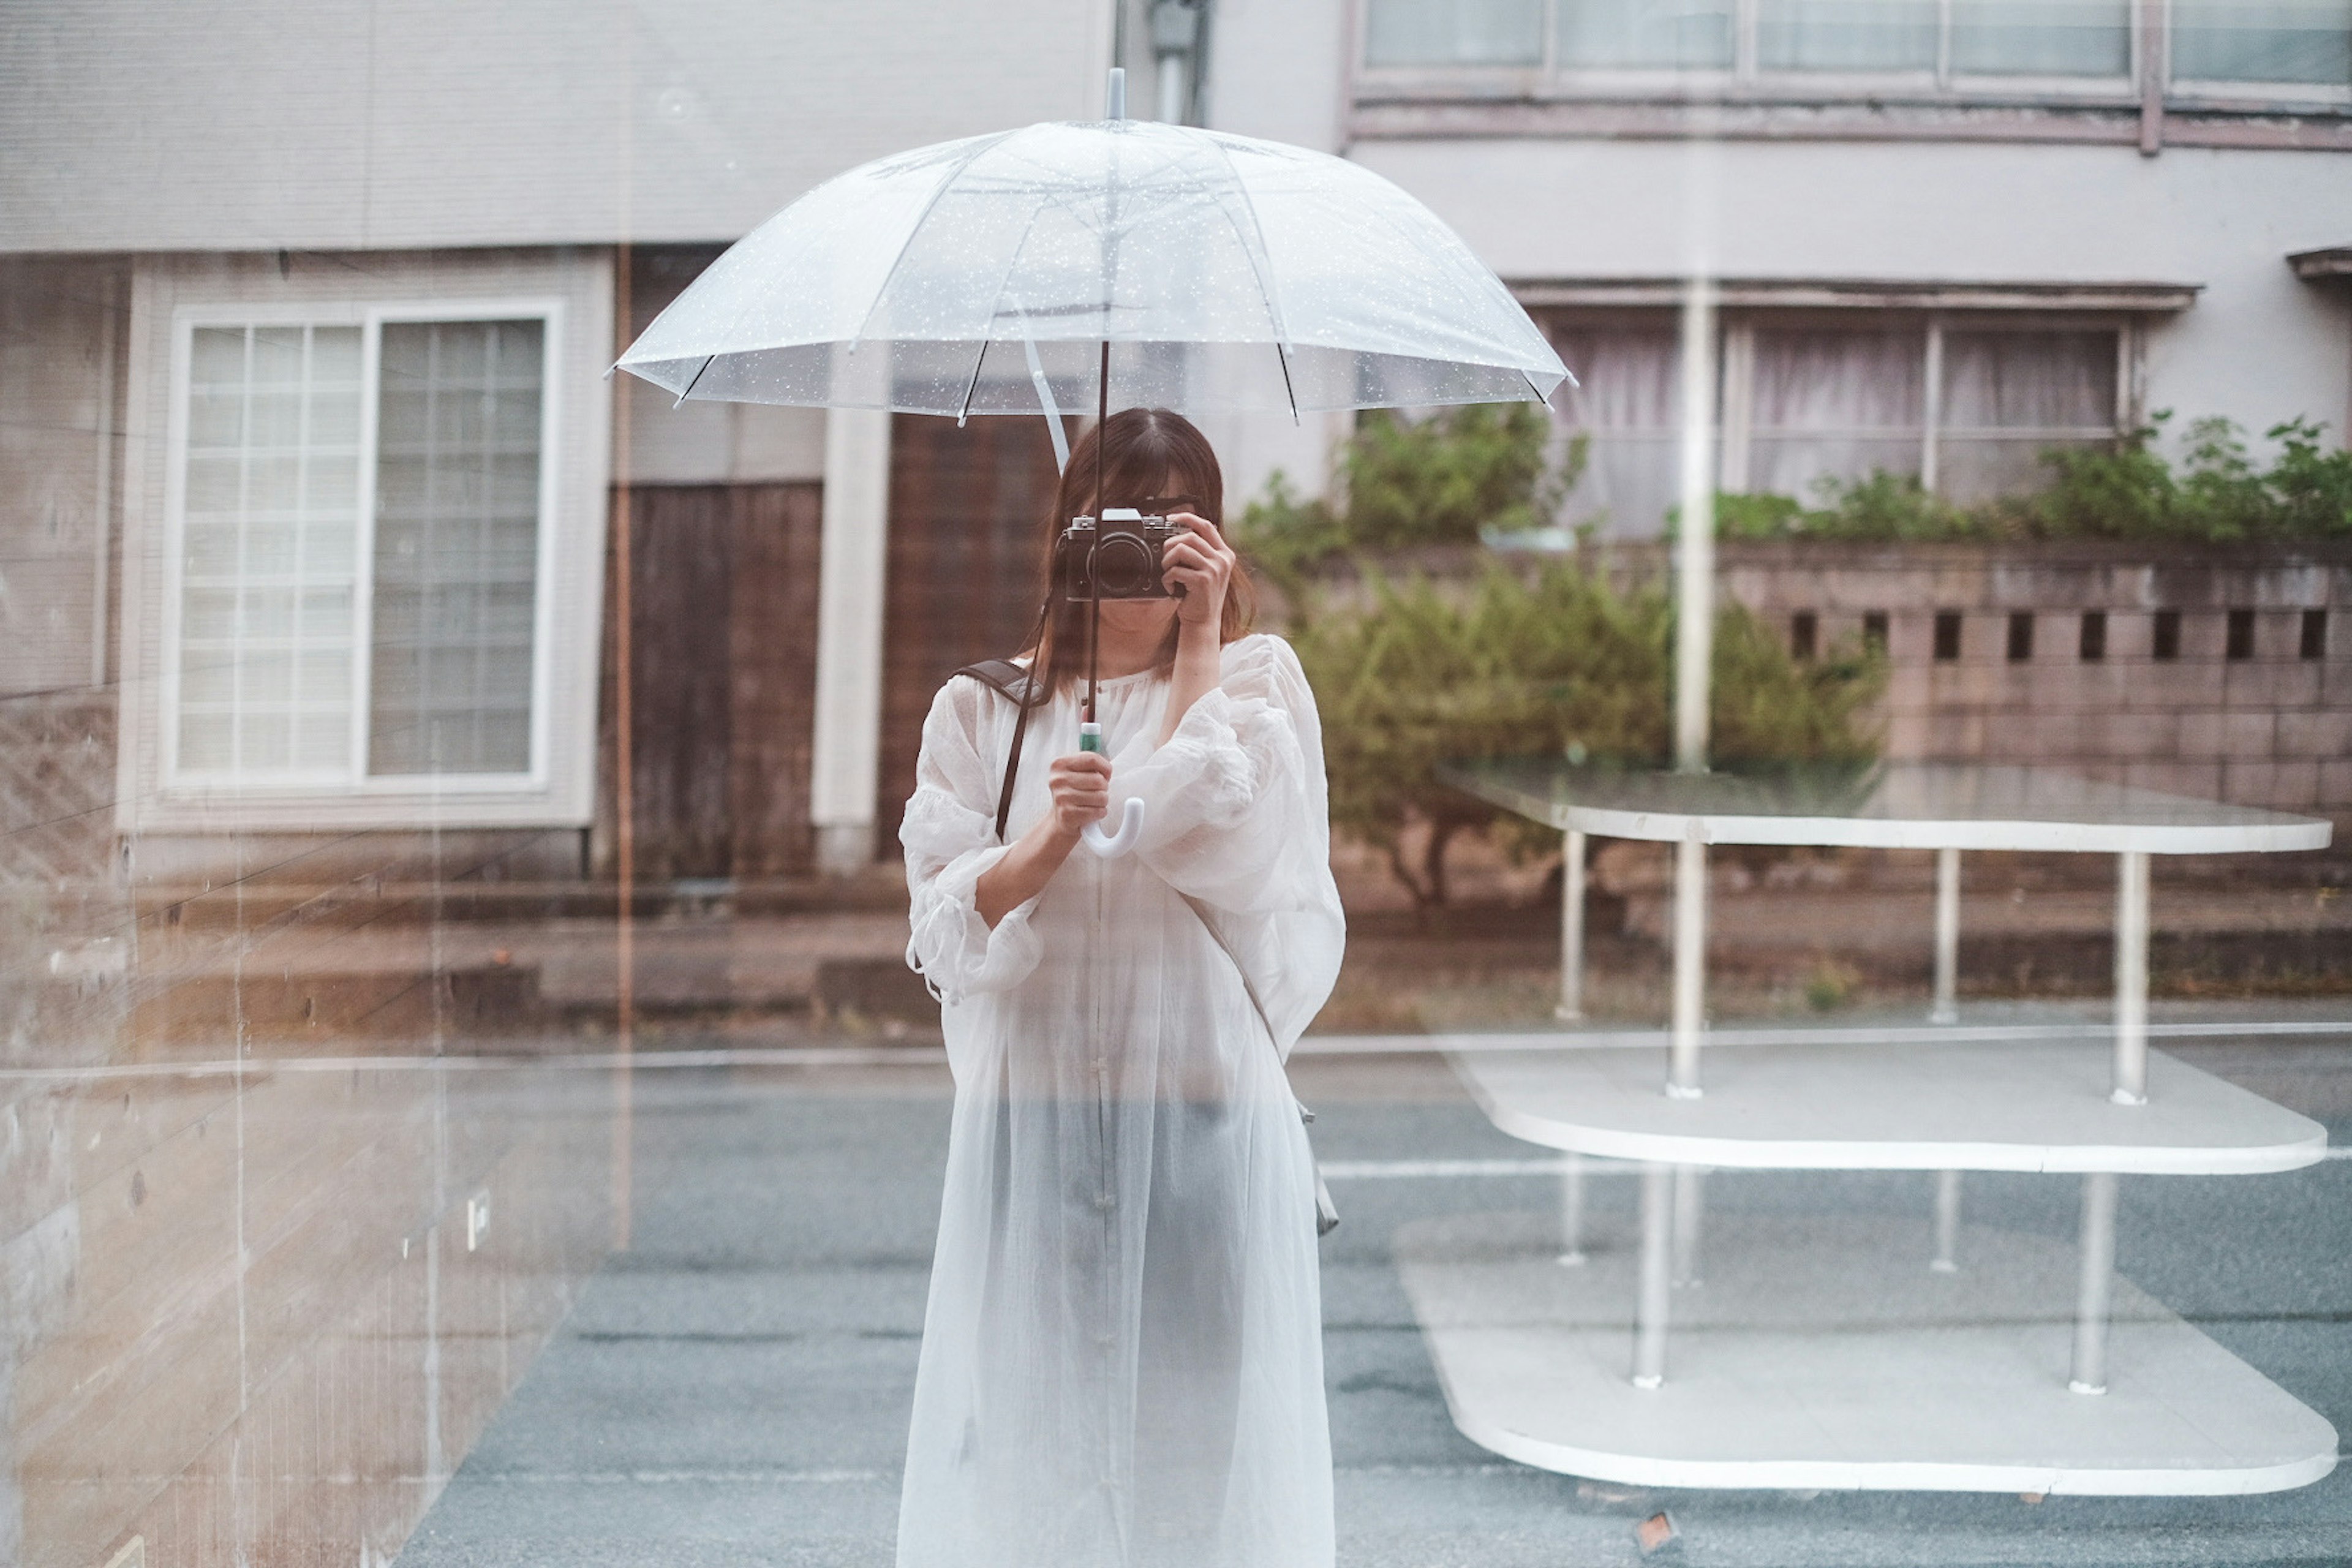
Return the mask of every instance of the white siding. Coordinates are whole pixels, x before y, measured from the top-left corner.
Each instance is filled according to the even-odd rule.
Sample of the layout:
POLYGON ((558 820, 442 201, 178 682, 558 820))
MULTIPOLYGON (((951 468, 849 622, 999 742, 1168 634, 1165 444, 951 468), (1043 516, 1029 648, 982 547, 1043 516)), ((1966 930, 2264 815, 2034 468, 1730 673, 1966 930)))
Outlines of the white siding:
POLYGON ((868 159, 929 141, 1098 112, 1109 9, 1090 0, 706 0, 671 6, 619 0, 290 0, 232 5, 159 6, 136 0, 0 3, 0 250, 330 249, 733 238, 820 180, 868 159))

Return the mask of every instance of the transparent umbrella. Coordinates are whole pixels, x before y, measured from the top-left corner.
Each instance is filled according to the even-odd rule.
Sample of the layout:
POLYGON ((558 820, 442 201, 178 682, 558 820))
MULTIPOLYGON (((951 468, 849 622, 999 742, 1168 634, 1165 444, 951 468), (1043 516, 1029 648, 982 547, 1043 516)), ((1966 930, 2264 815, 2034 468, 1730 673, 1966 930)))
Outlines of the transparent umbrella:
MULTIPOLYGON (((651 324, 616 365, 686 398, 929 413, 1045 415, 1059 459, 1067 457, 1061 414, 1093 403, 1099 420, 1113 401, 1185 411, 1289 411, 1544 400, 1567 374, 1558 356, 1493 272, 1436 216, 1392 184, 1349 162, 1285 144, 1123 117, 1123 72, 1113 69, 1105 121, 1044 124, 914 150, 863 165, 817 187, 730 247, 651 324)), ((1140 832, 1141 802, 1129 799, 1119 833, 1087 835, 1098 854, 1122 853, 1140 832)), ((1092 637, 1081 745, 1096 744, 1092 637)))
POLYGON ((1543 401, 1566 374, 1559 357, 1497 279, 1441 220, 1395 185, 1355 163, 1300 148, 1215 132, 1120 118, 1092 123, 1047 123, 918 149, 858 167, 814 189, 732 246, 655 321, 618 364, 681 397, 945 414, 1057 414, 1117 401, 1192 413, 1543 401))

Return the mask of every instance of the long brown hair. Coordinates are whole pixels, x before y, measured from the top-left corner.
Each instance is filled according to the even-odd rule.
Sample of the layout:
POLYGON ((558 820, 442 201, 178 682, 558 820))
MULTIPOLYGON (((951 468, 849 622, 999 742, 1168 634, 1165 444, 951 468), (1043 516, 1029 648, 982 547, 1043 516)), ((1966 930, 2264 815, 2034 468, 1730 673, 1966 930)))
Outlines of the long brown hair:
MULTIPOLYGON (((1155 507, 1192 511, 1223 530, 1223 479, 1220 465, 1205 436, 1183 416, 1164 408, 1131 408, 1111 415, 1102 426, 1087 432, 1071 451, 1044 535, 1042 592, 1047 608, 1033 668, 1044 670, 1045 690, 1057 691, 1085 677, 1088 605, 1065 599, 1055 577, 1055 543, 1071 518, 1097 513, 1095 486, 1099 443, 1105 505, 1149 510, 1155 507)), ((1236 568, 1229 584, 1221 618, 1220 641, 1227 644, 1247 635, 1255 620, 1255 594, 1247 573, 1236 568)), ((1163 670, 1172 666, 1181 628, 1172 623, 1154 664, 1163 670)))

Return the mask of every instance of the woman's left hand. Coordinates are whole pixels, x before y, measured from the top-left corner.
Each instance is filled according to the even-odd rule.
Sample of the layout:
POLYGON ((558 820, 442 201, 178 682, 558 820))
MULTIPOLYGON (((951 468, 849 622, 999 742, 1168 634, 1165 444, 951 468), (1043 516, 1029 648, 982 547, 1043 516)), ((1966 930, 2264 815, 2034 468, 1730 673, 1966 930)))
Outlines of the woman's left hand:
POLYGON ((1182 593, 1178 610, 1180 620, 1189 626, 1219 626, 1231 578, 1237 566, 1237 557, 1213 523, 1192 512, 1171 513, 1169 521, 1185 531, 1171 535, 1163 547, 1163 584, 1182 593))

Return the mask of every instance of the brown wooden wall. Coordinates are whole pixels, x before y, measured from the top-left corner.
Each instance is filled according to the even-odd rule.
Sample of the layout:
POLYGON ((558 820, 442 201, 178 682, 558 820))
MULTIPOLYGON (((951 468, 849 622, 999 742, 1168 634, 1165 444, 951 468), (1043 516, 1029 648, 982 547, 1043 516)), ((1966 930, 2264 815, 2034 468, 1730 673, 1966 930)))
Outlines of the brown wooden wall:
POLYGON ((877 854, 891 858, 905 801, 912 791, 922 721, 936 691, 955 668, 978 659, 1013 654, 1035 618, 1041 555, 1057 481, 1049 434, 1039 418, 972 418, 961 428, 942 418, 902 415, 893 422, 890 479, 890 529, 877 828, 877 854))
MULTIPOLYGON (((636 876, 654 880, 696 878, 755 879, 806 873, 813 858, 808 818, 822 486, 782 484, 637 487, 629 492, 633 782, 636 876)), ((599 870, 609 876, 617 863, 614 679, 620 665, 608 559, 605 673, 600 722, 599 870)))

